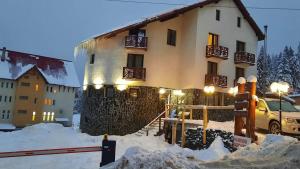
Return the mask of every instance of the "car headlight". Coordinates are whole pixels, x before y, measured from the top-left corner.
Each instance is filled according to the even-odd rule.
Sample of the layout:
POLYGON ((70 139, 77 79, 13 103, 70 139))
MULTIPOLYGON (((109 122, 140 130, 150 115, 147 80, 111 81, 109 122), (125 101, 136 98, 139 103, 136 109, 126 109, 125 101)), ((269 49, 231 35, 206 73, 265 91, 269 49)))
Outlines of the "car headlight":
POLYGON ((296 119, 290 118, 286 118, 286 122, 289 123, 297 123, 296 119))

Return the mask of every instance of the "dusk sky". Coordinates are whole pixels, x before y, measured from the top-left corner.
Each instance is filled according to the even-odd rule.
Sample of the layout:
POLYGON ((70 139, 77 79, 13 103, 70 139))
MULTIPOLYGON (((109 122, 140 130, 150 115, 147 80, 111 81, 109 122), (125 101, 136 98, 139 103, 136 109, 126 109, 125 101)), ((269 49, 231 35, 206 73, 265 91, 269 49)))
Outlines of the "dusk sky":
MULTIPOLYGON (((170 9, 177 7, 176 5, 150 4, 135 3, 113 2, 105 0, 1 0, 0 20, 0 48, 4 46, 11 50, 21 51, 31 53, 70 60, 74 60, 73 52, 75 46, 83 40, 121 25, 170 9)), ((300 40, 300 10, 276 10, 248 9, 251 14, 261 28, 267 24, 269 27, 269 53, 276 53, 282 50, 285 45, 290 45, 295 48, 298 44, 300 40)), ((269 7, 292 8, 300 8, 300 0, 242 0, 247 7, 269 7)), ((136 0, 139 1, 164 2, 172 3, 189 4, 198 0, 136 0)), ((77 63, 80 80, 82 80, 83 70, 82 58, 77 63)))

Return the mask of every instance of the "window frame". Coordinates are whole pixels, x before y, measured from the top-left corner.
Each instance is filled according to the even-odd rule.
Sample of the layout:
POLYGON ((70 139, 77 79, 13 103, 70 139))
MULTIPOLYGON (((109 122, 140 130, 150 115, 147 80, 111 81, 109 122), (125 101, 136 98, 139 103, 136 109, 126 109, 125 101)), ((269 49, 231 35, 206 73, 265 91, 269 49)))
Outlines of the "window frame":
POLYGON ((221 19, 221 10, 220 9, 216 9, 216 19, 215 17, 216 21, 220 21, 221 19))
POLYGON ((95 60, 95 54, 91 54, 90 57, 89 64, 92 65, 94 64, 95 60))
POLYGON ((174 46, 176 46, 177 36, 177 31, 172 29, 168 29, 167 34, 167 45, 174 46))
POLYGON ((210 61, 208 61, 207 64, 207 74, 210 75, 218 75, 218 63, 210 61))
POLYGON ((134 54, 130 53, 128 54, 127 55, 127 67, 130 68, 143 68, 144 66, 144 55, 142 54, 134 54), (138 59, 136 58, 141 57, 142 59, 141 66, 138 66, 137 61, 138 59), (132 58, 132 62, 130 66, 130 58, 132 58))
POLYGON ((241 21, 242 21, 241 17, 237 17, 237 27, 240 28, 241 28, 242 24, 241 21))

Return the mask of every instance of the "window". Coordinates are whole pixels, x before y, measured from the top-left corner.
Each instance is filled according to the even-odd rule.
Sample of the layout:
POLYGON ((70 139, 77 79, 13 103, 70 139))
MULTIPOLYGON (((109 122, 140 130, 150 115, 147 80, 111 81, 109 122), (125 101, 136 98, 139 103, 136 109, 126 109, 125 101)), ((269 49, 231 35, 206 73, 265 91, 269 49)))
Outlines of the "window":
POLYGON ((241 77, 245 77, 245 70, 242 68, 236 67, 236 76, 235 74, 236 79, 237 79, 241 77))
POLYGON ((43 112, 43 121, 47 121, 46 120, 47 113, 45 112, 43 112))
POLYGON ((11 88, 13 88, 13 83, 11 83, 11 88))
POLYGON ((32 121, 35 121, 36 113, 37 112, 33 112, 32 115, 32 121))
POLYGON ((49 87, 47 85, 46 89, 47 93, 49 91, 49 87))
POLYGON ((240 29, 241 25, 241 17, 237 17, 237 27, 239 27, 240 29))
POLYGON ((168 29, 167 40, 167 44, 169 45, 176 46, 176 30, 174 30, 168 29))
POLYGON ((2 95, 0 95, 0 103, 2 100, 2 95))
POLYGON ((39 89, 39 85, 37 83, 35 86, 35 91, 38 91, 39 89))
POLYGON ((208 40, 208 45, 211 46, 218 46, 219 44, 218 45, 219 37, 217 34, 209 33, 208 40))
POLYGON ((128 54, 127 61, 127 67, 134 68, 142 68, 143 66, 144 55, 140 54, 128 54))
POLYGON ((34 104, 37 104, 37 100, 39 99, 35 98, 34 100, 34 104))
POLYGON ((90 57, 90 64, 94 64, 95 58, 95 54, 92 54, 90 57))
POLYGON ((22 100, 28 100, 29 97, 27 96, 19 96, 19 99, 22 100))
POLYGON ((5 87, 4 86, 4 82, 1 83, 1 88, 5 87))
POLYGON ((236 44, 236 52, 245 52, 245 45, 246 47, 245 42, 237 41, 236 44))
POLYGON ((68 91, 69 93, 70 89, 68 86, 68 91))
POLYGON ((50 120, 51 113, 49 111, 47 114, 47 121, 51 121, 50 120))
POLYGON ((51 114, 51 119, 49 120, 54 121, 54 117, 55 113, 53 111, 51 114))
POLYGON ((3 110, 2 113, 2 119, 5 119, 5 110, 3 110))
POLYGON ((12 100, 12 96, 9 97, 9 102, 13 101, 12 100))
POLYGON ((50 88, 50 92, 52 93, 53 92, 53 88, 51 86, 50 88))
POLYGON ((55 100, 52 100, 52 105, 55 105, 55 100))
POLYGON ((30 83, 21 82, 21 86, 28 87, 30 86, 30 83))
POLYGON ((219 21, 220 21, 221 10, 220 12, 220 10, 216 10, 216 20, 219 21))
POLYGON ((209 72, 206 72, 210 75, 217 75, 218 73, 218 67, 217 63, 208 61, 208 70, 207 71, 209 72))
POLYGON ((66 88, 64 85, 63 90, 65 93, 66 88))
POLYGON ((46 97, 44 100, 44 104, 47 105, 48 101, 48 99, 46 97))
POLYGON ((29 76, 25 75, 27 76, 24 76, 25 79, 29 79, 29 76))
POLYGON ((106 97, 110 97, 108 98, 114 97, 114 88, 112 87, 107 87, 106 90, 106 97))
POLYGON ((4 97, 4 102, 8 101, 7 100, 7 96, 4 97))
POLYGON ((9 119, 10 117, 10 110, 7 110, 7 114, 6 118, 9 119))
POLYGON ((18 114, 27 114, 27 110, 18 110, 18 112, 17 110, 18 114))

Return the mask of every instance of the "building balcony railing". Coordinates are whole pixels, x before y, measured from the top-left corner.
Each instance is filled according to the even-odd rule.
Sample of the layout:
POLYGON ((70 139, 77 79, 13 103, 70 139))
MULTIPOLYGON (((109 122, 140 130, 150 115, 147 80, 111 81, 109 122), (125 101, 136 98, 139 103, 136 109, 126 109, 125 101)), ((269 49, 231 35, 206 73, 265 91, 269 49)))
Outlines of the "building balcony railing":
POLYGON ((235 55, 234 60, 236 65, 237 64, 248 64, 252 66, 256 65, 255 64, 255 54, 250 53, 246 52, 236 52, 235 55))
POLYGON ((128 48, 138 48, 147 49, 148 38, 143 36, 129 35, 131 36, 126 36, 125 39, 125 47, 128 48))
POLYGON ((123 79, 129 80, 144 81, 146 80, 146 69, 144 68, 136 68, 128 67, 124 67, 123 70, 123 79))
POLYGON ((207 58, 214 57, 219 58, 225 60, 229 59, 228 58, 228 48, 226 47, 221 46, 207 45, 206 48, 206 56, 207 58))
POLYGON ((216 87, 227 88, 227 76, 217 75, 213 75, 207 74, 205 77, 205 85, 212 85, 216 87))

